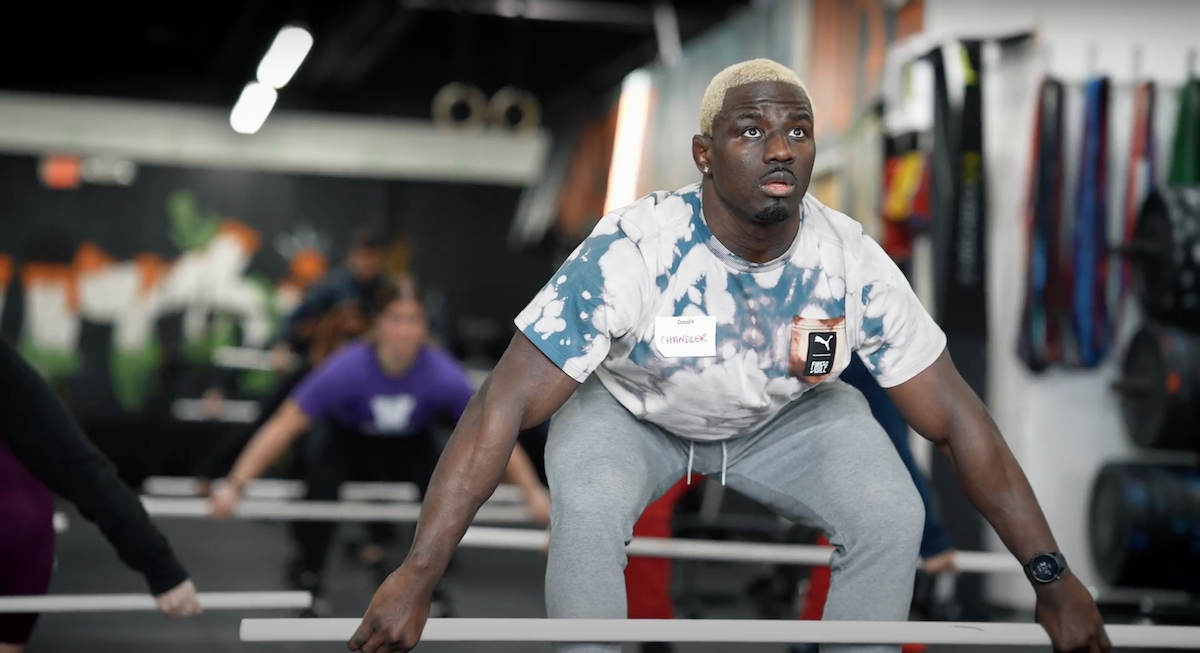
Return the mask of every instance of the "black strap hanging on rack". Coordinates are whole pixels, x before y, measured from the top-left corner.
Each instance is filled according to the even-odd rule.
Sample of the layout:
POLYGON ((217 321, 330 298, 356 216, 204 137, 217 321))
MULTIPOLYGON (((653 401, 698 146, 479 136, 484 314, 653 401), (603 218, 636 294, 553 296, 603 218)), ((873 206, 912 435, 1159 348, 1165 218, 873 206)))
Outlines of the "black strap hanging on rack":
POLYGON ((1085 84, 1085 116, 1074 218, 1072 222, 1072 254, 1069 272, 1068 312, 1071 341, 1074 346, 1072 362, 1080 367, 1093 368, 1101 362, 1111 348, 1111 330, 1108 306, 1108 126, 1109 80, 1101 76, 1085 84))
POLYGON ((1036 111, 1026 215, 1027 252, 1026 257, 1026 292, 1018 338, 1018 355, 1030 371, 1039 372, 1054 364, 1061 362, 1063 357, 1061 315, 1060 260, 1064 164, 1063 151, 1063 128, 1064 86, 1060 81, 1047 77, 1041 83, 1036 111))

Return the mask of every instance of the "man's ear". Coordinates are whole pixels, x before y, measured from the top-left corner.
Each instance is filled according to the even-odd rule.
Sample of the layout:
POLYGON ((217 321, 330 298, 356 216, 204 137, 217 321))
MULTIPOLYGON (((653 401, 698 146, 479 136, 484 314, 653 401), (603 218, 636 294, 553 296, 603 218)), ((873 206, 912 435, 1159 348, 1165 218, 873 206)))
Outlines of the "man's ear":
POLYGON ((709 174, 711 166, 712 140, 711 136, 698 135, 694 135, 692 145, 694 162, 698 170, 704 175, 709 174))

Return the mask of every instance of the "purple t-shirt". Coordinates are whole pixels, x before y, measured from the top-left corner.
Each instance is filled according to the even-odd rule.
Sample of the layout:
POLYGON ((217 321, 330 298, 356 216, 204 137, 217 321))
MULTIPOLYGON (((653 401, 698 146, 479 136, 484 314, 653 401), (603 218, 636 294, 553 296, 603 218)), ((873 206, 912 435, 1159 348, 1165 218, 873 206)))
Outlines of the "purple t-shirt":
POLYGON ((312 421, 327 420, 342 427, 377 436, 406 436, 424 432, 439 418, 458 421, 475 391, 464 370, 449 354, 429 346, 422 348, 411 368, 401 376, 390 376, 383 371, 371 343, 357 342, 344 347, 307 376, 292 393, 291 397, 312 421))

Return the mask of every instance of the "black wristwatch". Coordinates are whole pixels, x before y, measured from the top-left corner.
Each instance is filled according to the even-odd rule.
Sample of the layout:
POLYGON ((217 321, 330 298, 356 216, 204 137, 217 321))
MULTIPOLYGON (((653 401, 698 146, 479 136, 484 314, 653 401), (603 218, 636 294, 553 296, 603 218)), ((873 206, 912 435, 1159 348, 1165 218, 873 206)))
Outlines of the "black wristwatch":
POLYGON ((1024 567, 1025 573, 1031 582, 1038 584, 1048 584, 1059 580, 1067 569, 1067 565, 1064 556, 1057 552, 1042 552, 1034 555, 1024 567))

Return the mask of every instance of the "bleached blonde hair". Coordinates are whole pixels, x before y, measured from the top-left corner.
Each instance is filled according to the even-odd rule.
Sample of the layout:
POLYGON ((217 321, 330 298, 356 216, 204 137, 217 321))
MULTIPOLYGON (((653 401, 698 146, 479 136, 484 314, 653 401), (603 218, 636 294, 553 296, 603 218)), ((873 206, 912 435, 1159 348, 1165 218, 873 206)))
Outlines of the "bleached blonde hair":
POLYGON ((714 119, 722 109, 726 94, 730 89, 747 84, 766 82, 778 82, 795 85, 808 95, 805 85, 791 69, 770 59, 761 58, 745 61, 728 67, 713 77, 706 90, 701 104, 700 119, 700 134, 706 136, 711 136, 714 119))

